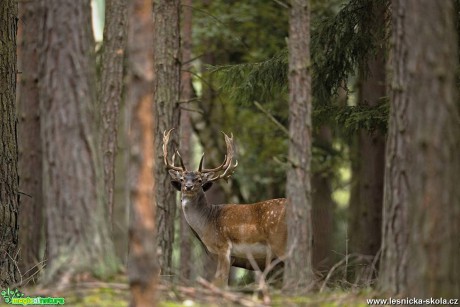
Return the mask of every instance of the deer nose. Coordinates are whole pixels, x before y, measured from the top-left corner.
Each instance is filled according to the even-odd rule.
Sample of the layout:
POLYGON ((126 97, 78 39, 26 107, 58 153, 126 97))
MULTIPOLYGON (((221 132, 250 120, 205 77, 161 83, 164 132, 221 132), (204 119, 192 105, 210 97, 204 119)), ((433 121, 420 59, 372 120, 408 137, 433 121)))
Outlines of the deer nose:
POLYGON ((193 186, 193 185, 186 184, 185 186, 185 190, 189 191, 192 190, 193 186))

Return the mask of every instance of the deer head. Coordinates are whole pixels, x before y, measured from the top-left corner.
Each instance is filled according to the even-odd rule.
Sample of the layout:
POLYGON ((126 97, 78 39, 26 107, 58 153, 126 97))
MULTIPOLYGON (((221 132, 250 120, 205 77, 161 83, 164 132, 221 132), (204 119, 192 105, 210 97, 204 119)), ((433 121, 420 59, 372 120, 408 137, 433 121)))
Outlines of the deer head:
POLYGON ((202 155, 197 172, 187 170, 180 154, 178 150, 176 150, 172 157, 171 161, 169 161, 168 154, 168 146, 170 135, 174 128, 164 132, 163 141, 163 145, 164 163, 171 177, 171 183, 177 190, 182 192, 183 195, 194 194, 201 191, 205 192, 211 187, 214 182, 220 179, 228 180, 234 172, 238 164, 237 160, 233 165, 234 148, 233 139, 233 135, 229 136, 223 133, 225 138, 227 152, 221 165, 215 168, 208 169, 203 167, 204 161, 204 154, 202 155), (178 157, 180 166, 175 166, 176 155, 178 157))

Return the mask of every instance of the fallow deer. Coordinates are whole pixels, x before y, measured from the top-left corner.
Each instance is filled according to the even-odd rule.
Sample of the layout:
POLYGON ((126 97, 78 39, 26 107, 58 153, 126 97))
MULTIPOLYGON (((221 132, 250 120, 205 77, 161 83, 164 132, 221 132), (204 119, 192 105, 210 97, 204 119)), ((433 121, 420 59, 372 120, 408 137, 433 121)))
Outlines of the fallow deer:
POLYGON ((273 199, 251 204, 227 204, 215 205, 208 203, 205 193, 215 181, 222 179, 229 180, 238 164, 237 160, 233 165, 234 147, 232 134, 230 138, 224 132, 227 153, 222 164, 215 168, 207 169, 203 167, 204 153, 199 164, 198 171, 187 171, 178 150, 173 155, 169 162, 167 147, 172 129, 164 132, 163 145, 164 163, 171 177, 171 182, 174 187, 181 192, 181 202, 184 215, 187 222, 195 233, 206 247, 209 252, 215 254, 217 258, 217 268, 214 280, 215 285, 223 286, 227 284, 230 266, 232 265, 251 269, 254 262, 262 270, 272 261, 282 259, 285 253, 287 234, 287 230, 285 218, 285 211, 286 199, 273 199), (179 159, 180 166, 174 166, 176 154, 179 159))

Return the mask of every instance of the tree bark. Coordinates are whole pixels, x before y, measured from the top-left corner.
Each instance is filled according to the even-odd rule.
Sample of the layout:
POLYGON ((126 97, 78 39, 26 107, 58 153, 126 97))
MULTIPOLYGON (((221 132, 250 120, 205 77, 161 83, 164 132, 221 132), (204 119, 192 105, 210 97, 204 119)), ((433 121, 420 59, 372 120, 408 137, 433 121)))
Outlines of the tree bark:
POLYGON ((290 164, 287 175, 286 192, 288 201, 287 212, 288 238, 286 250, 288 254, 286 261, 284 276, 284 284, 285 288, 299 291, 312 286, 313 281, 312 264, 312 236, 310 171, 311 151, 311 76, 309 72, 310 60, 310 5, 308 0, 291 0, 290 17, 289 40, 288 46, 289 52, 289 151, 288 158, 290 164))
MULTIPOLYGON (((180 60, 180 30, 179 26, 180 0, 153 0, 153 42, 154 76, 153 80, 154 94, 154 136, 155 148, 162 148, 162 133, 171 128, 179 126, 180 60)), ((174 241, 174 224, 176 209, 176 194, 171 185, 169 175, 165 168, 161 151, 156 151, 154 166, 155 188, 157 215, 158 243, 161 251, 160 264, 162 275, 168 276, 172 275, 172 248, 174 241)), ((173 152, 173 148, 178 148, 178 141, 173 139, 168 151, 173 152)))
POLYGON ((89 0, 45 1, 46 15, 40 68, 42 73, 40 88, 41 135, 43 152, 43 188, 46 207, 48 250, 48 260, 45 282, 61 285, 69 282, 75 277, 94 275, 102 278, 111 275, 119 268, 110 237, 104 197, 103 172, 99 130, 97 124, 99 117, 99 111, 96 103, 95 78, 94 44, 91 26, 91 9, 89 0))
POLYGON ((19 190, 26 194, 21 197, 19 220, 20 253, 19 266, 23 279, 36 275, 37 271, 41 269, 40 263, 42 259, 40 252, 40 247, 42 243, 44 203, 42 189, 42 156, 40 130, 39 93, 38 83, 39 79, 39 67, 38 50, 41 45, 41 33, 44 17, 43 3, 39 1, 28 1, 20 4, 21 47, 19 48, 20 76, 20 87, 18 102, 19 123, 18 127, 19 167, 18 171, 20 179, 19 190))
POLYGON ((458 95, 456 80, 456 70, 452 67, 458 67, 457 39, 453 1, 426 1, 393 1, 393 20, 391 62, 393 77, 391 97, 391 113, 387 154, 387 173, 385 185, 383 249, 379 285, 382 290, 407 296, 423 298, 432 297, 452 298, 460 296, 460 264, 458 239, 460 211, 460 192, 456 181, 460 172, 460 129, 458 95))
POLYGON ((408 263, 407 250, 409 230, 407 226, 408 219, 409 180, 410 176, 408 162, 410 158, 409 145, 411 140, 408 132, 408 102, 409 92, 405 90, 407 79, 407 47, 402 39, 406 34, 403 26, 404 12, 395 1, 392 8, 392 46, 388 63, 390 76, 392 72, 392 87, 389 94, 390 100, 390 114, 386 150, 386 156, 384 186, 384 194, 382 230, 382 250, 380 262, 379 288, 383 291, 390 293, 405 293, 407 285, 407 267, 408 263))
POLYGON ((408 93, 408 131, 412 133, 410 147, 411 158, 409 162, 410 171, 409 228, 408 264, 407 279, 407 294, 416 297, 443 297, 456 298, 460 296, 460 247, 459 240, 460 228, 458 223, 460 218, 460 193, 457 180, 460 173, 460 106, 458 102, 458 94, 457 73, 454 67, 459 67, 458 57, 456 25, 454 5, 453 1, 434 2, 426 1, 400 1, 394 7, 403 11, 405 16, 403 26, 407 33, 402 42, 407 48, 407 80, 402 86, 408 93))
POLYGON ((0 232, 1 236, 0 245, 0 288, 3 289, 19 281, 19 276, 16 265, 18 258, 18 212, 19 208, 18 173, 18 153, 16 129, 16 109, 15 105, 16 93, 16 43, 18 10, 16 1, 10 0, 0 1, 0 107, 2 111, 0 113, 0 133, 1 137, 0 146, 0 232))
POLYGON ((154 187, 156 183, 153 168, 156 151, 154 145, 153 101, 153 91, 151 86, 153 79, 153 42, 151 32, 153 25, 151 14, 152 10, 152 0, 136 0, 129 3, 128 48, 128 65, 127 106, 126 111, 130 129, 128 139, 130 154, 129 164, 130 216, 130 239, 129 243, 130 253, 128 261, 130 286, 132 294, 132 306, 152 306, 155 301, 156 285, 158 281, 159 268, 157 251, 155 217, 156 212, 154 187))
POLYGON ((110 224, 112 228, 114 200, 115 167, 115 159, 117 148, 117 135, 119 107, 122 96, 123 78, 123 61, 126 47, 127 25, 127 6, 126 1, 120 0, 108 0, 106 4, 105 24, 104 29, 103 43, 101 55, 101 67, 99 91, 99 103, 101 103, 102 119, 103 128, 102 137, 102 142, 105 190, 110 224))

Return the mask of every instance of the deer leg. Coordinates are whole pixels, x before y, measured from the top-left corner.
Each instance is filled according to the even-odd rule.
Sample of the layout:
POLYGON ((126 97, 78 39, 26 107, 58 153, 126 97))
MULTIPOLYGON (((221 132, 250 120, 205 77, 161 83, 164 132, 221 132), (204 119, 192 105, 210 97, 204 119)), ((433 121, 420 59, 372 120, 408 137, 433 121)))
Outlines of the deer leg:
POLYGON ((228 248, 226 252, 222 254, 218 254, 217 257, 217 268, 213 284, 219 287, 224 287, 228 285, 228 280, 230 268, 230 248, 228 248))

